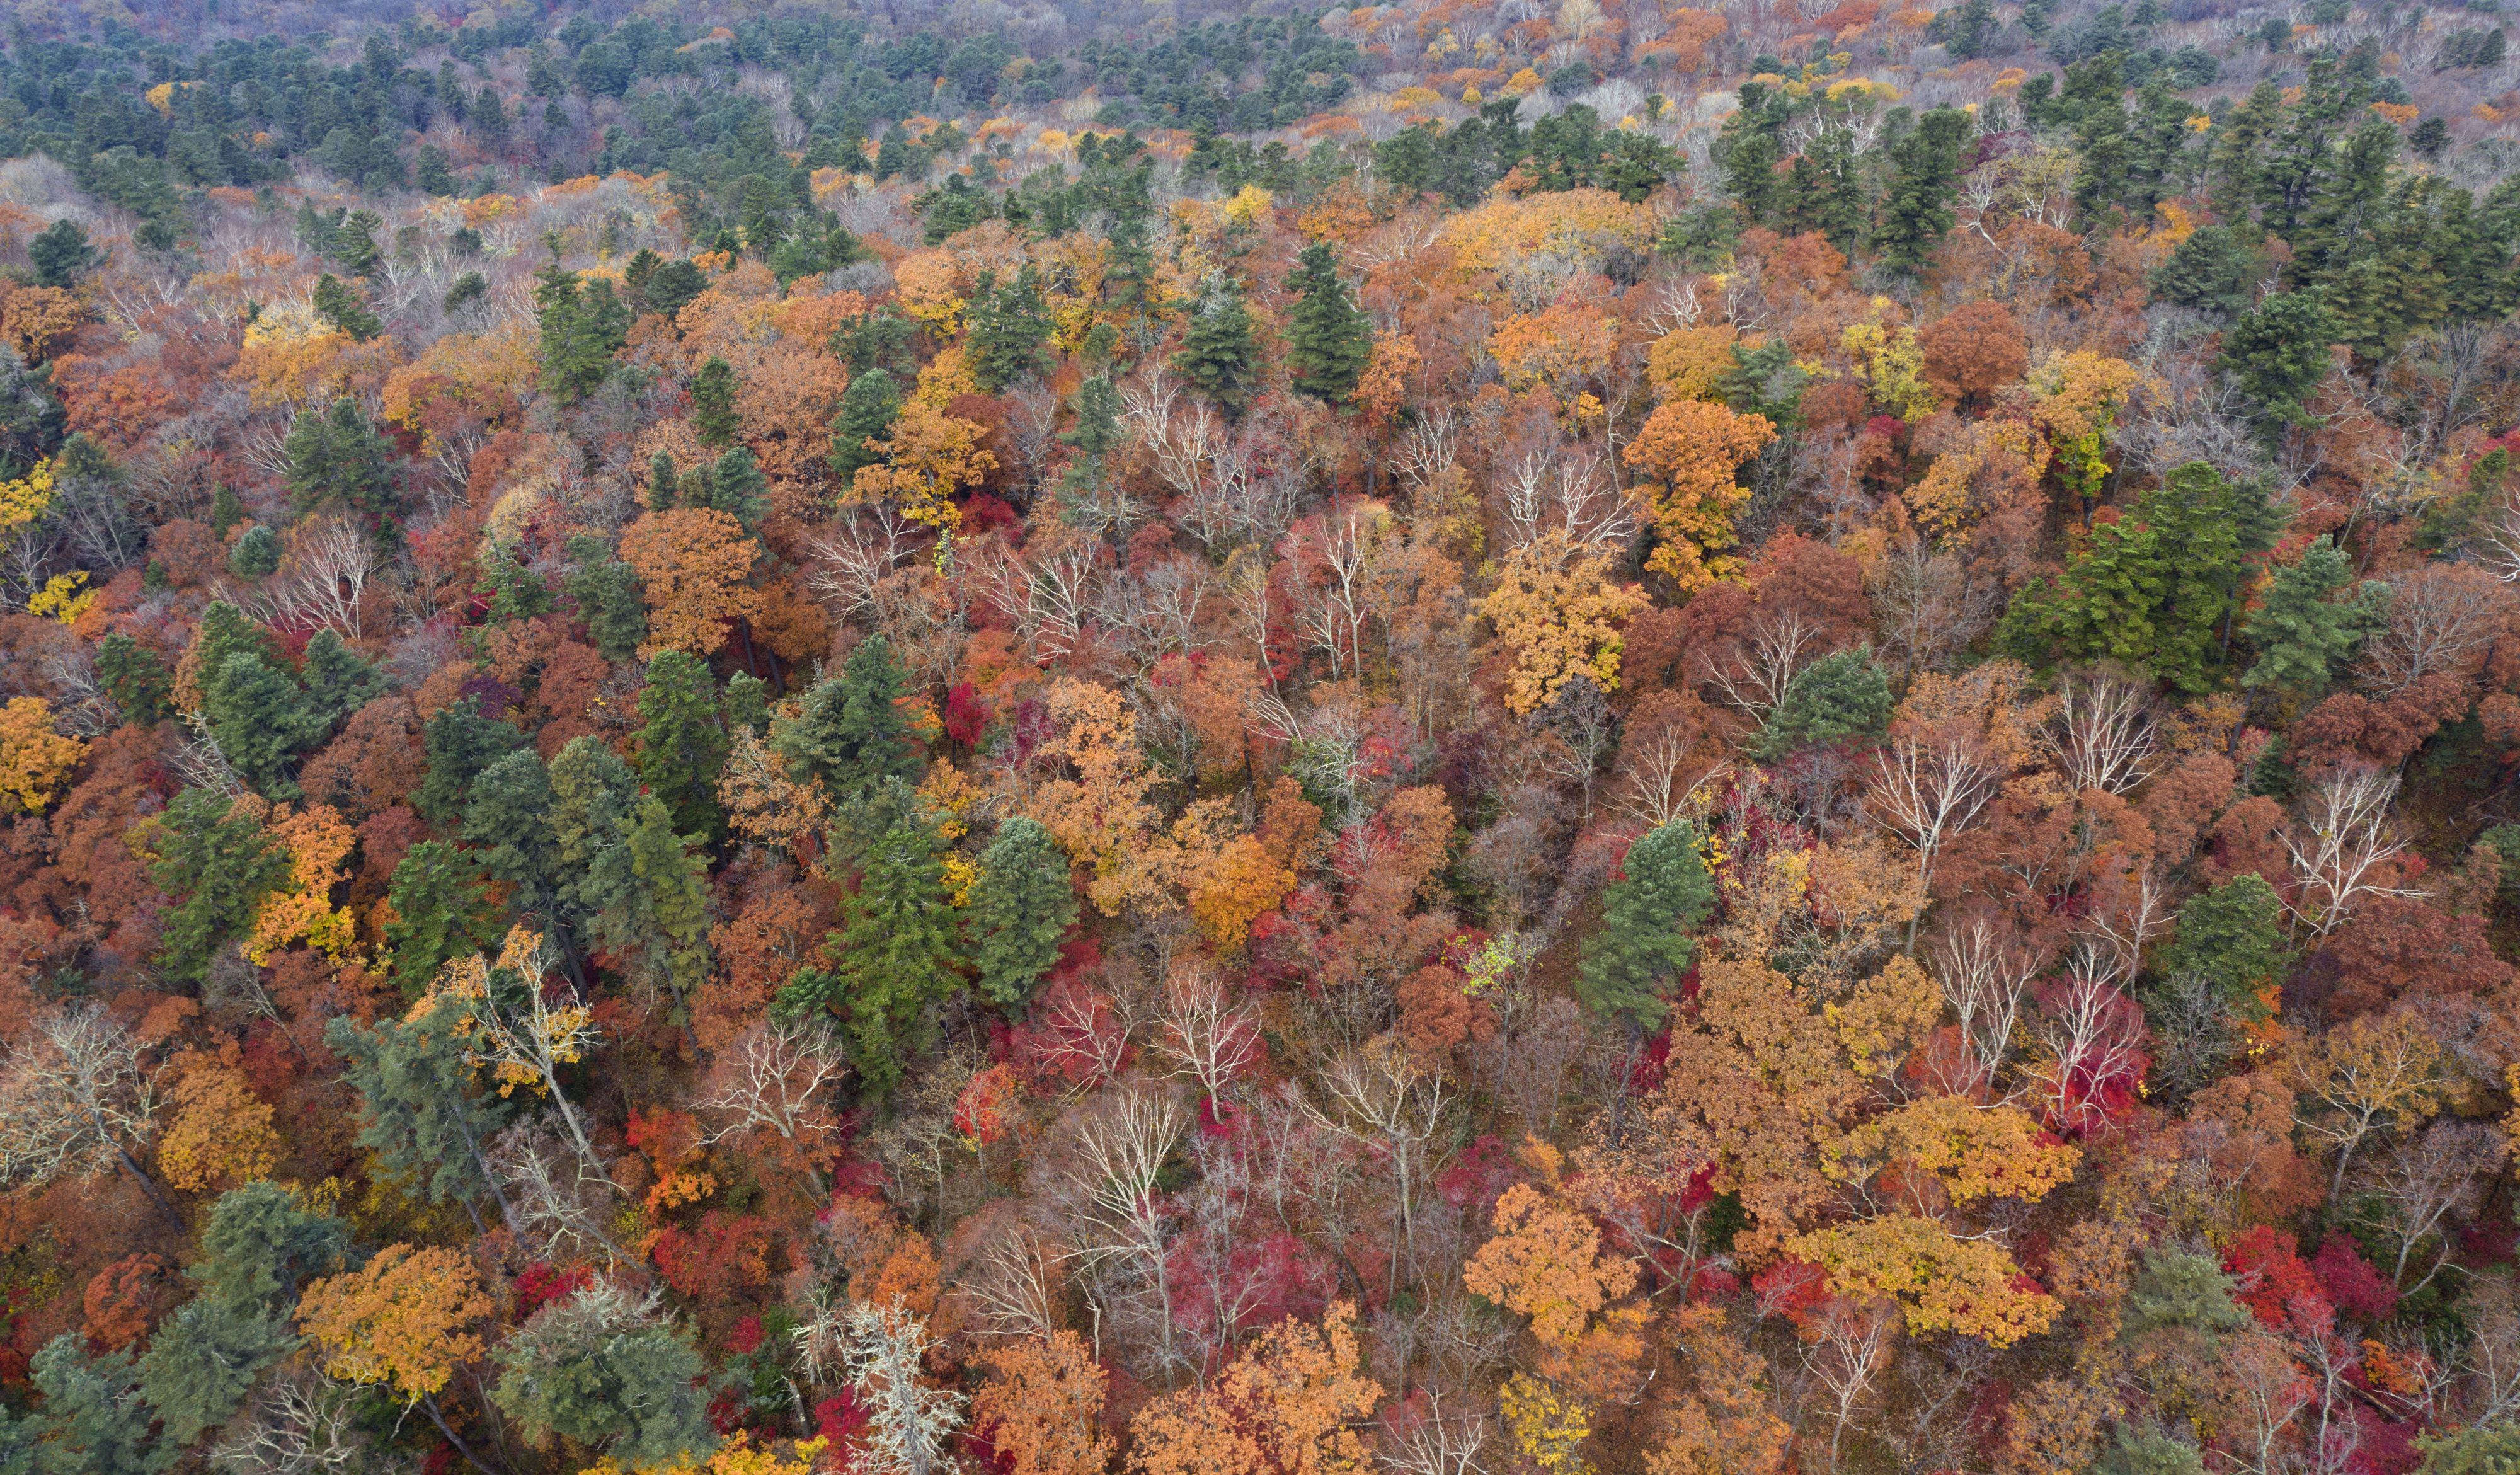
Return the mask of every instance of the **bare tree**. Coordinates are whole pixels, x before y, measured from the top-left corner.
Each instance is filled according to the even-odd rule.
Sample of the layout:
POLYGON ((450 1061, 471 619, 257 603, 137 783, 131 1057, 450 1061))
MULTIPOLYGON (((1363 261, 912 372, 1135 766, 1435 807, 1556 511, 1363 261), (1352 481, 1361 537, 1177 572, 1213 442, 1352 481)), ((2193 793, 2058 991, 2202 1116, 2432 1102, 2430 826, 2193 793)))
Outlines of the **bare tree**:
POLYGON ((1581 790, 1580 822, 1589 823, 1595 808, 1595 794, 1601 765, 1614 748, 1617 718, 1599 685, 1587 674, 1571 676, 1559 692, 1557 699, 1525 721, 1540 738, 1532 750, 1539 767, 1560 782, 1575 783, 1581 790))
POLYGON ((1441 1396, 1429 1393, 1426 1412, 1402 1428, 1390 1428, 1377 1454, 1378 1462, 1401 1475, 1481 1475, 1489 1467, 1485 1453, 1494 1429, 1486 1415, 1474 1407, 1463 1411, 1447 1413, 1441 1396))
POLYGON ((129 1176, 180 1231, 185 1222, 161 1188, 133 1156, 154 1136, 157 1101, 142 1066, 142 1046, 109 1016, 102 1002, 56 1009, 39 1017, 30 1036, 0 1063, 0 1188, 35 1187, 66 1177, 90 1178, 118 1169, 129 1176))
POLYGON ((991 543, 969 560, 984 597, 1016 625, 1041 660, 1054 660, 1073 651, 1081 640, 1094 604, 1094 587, 1098 579, 1100 544, 1075 538, 1033 559, 991 543))
POLYGON ((1101 1311, 1114 1292, 1125 1299, 1151 1298, 1158 1330, 1160 1359, 1167 1367, 1175 1362, 1172 1283, 1169 1265, 1170 1222, 1156 1192, 1162 1169, 1189 1125, 1179 1100, 1172 1091, 1146 1083, 1136 1083, 1105 1093, 1087 1105, 1076 1121, 1064 1180, 1077 1204, 1076 1242, 1061 1258, 1096 1273, 1088 1286, 1101 1311))
POLYGON ((248 1416, 230 1426, 227 1437, 209 1452, 209 1464, 232 1475, 317 1475, 357 1470, 366 1464, 371 1446, 359 1422, 361 1399, 354 1389, 308 1373, 276 1378, 256 1401, 248 1416))
POLYGON ((1339 1055, 1320 1074, 1317 1084, 1327 1100, 1327 1110, 1304 1097, 1305 1109, 1316 1121, 1384 1158, 1393 1174, 1402 1230, 1402 1251, 1416 1272, 1418 1199, 1433 1170, 1431 1147, 1444 1126, 1454 1098, 1442 1075, 1421 1070, 1404 1046, 1386 1034, 1339 1055))
POLYGON ((973 1271, 957 1281, 956 1293, 981 1328, 996 1335, 1014 1337, 1047 1337, 1058 1327, 1056 1283, 1052 1253, 1029 1224, 1018 1222, 1010 1231, 992 1236, 982 1250, 973 1271))
POLYGON ((1315 576, 1304 581, 1296 612, 1310 644, 1329 656, 1332 681, 1362 672, 1362 639, 1368 611, 1365 577, 1372 546, 1362 511, 1352 506, 1304 524, 1289 541, 1291 556, 1315 576))
POLYGON ((593 1168, 542 1118, 530 1118, 507 1128, 492 1140, 485 1155, 487 1169, 526 1241, 540 1257, 558 1262, 601 1248, 614 1265, 627 1258, 604 1228, 611 1210, 616 1185, 598 1168, 593 1168))
POLYGON ((1732 771, 1731 763, 1721 763, 1685 784, 1682 778, 1696 764, 1696 746, 1678 729, 1665 724, 1640 739, 1632 733, 1620 752, 1620 779, 1611 800, 1618 813, 1650 829, 1678 820, 1702 817, 1710 804, 1713 791, 1732 771))
POLYGON ((1804 1367, 1827 1395, 1821 1408, 1832 1424, 1828 1458, 1832 1469, 1838 1466, 1841 1443, 1848 1428, 1869 1404, 1872 1387, 1891 1362, 1898 1318, 1895 1307, 1881 1300, 1859 1305, 1840 1300, 1820 1319, 1815 1338, 1801 1348, 1804 1367))
POLYGON ((1579 444, 1554 444, 1527 453, 1504 478, 1500 487, 1506 535, 1514 548, 1528 547, 1551 533, 1563 533, 1571 545, 1621 544, 1634 536, 1638 526, 1636 506, 1593 450, 1579 444))
POLYGON ((2065 977, 2050 984, 2032 1014, 2032 1031, 2047 1050, 2041 1080, 2059 1118, 2074 1122, 2092 1110, 2088 1094, 2093 1085, 2130 1076, 2139 1058, 2143 1032, 2143 1014, 2118 985, 2118 964, 2112 949, 2080 940, 2069 954, 2065 977))
POLYGON ((1794 609, 1766 609, 1755 615, 1748 631, 1729 643, 1731 648, 1705 664, 1705 683, 1718 699, 1757 722, 1782 700, 1795 676, 1824 653, 1822 632, 1794 609))
POLYGON ((2156 742, 2148 714, 2146 693, 2133 684, 2105 677, 2059 683, 2052 720, 2042 733, 2043 743, 2058 766, 2059 772, 2076 791, 2096 790, 2119 796, 2143 782, 2155 771, 2156 742))
MULTIPOLYGON (((839 1126, 824 1095, 848 1074, 844 1057, 824 1016, 774 1016, 756 1024, 712 1065, 703 1095, 693 1102, 694 1109, 712 1120, 699 1139, 705 1146, 735 1136, 769 1131, 793 1146, 813 1146, 836 1132, 839 1126)), ((826 1175, 819 1168, 811 1171, 818 1192, 829 1187, 826 1175)))
POLYGON ((293 528, 281 569, 256 591, 222 590, 229 598, 267 623, 328 629, 354 641, 362 634, 362 596, 378 565, 375 551, 364 529, 344 517, 328 517, 293 528))
POLYGON ((1219 1100, 1232 1081, 1261 1053, 1257 1020, 1247 1006, 1228 1004, 1224 989, 1212 973, 1195 965, 1176 972, 1159 1009, 1153 1043, 1155 1051, 1172 1064, 1167 1076, 1187 1076, 1196 1082, 1204 1096, 1219 1100))
MULTIPOLYGON (((1868 803, 1890 830, 1909 843, 1916 854, 1918 890, 1928 894, 1935 860, 1950 840, 1971 824, 1999 792, 2001 775, 1972 742, 1956 734, 1923 739, 1900 735, 1874 754, 1868 803)), ((1908 946, 1912 949, 1921 912, 1910 922, 1908 946)))
POLYGON ((2520 1295, 2506 1277, 2489 1276, 2473 1278, 2459 1308, 2470 1336, 2446 1362, 2463 1375, 2463 1412, 2476 1425, 2506 1419, 2520 1410, 2520 1295))
POLYGON ((2017 932, 1996 915, 1984 910, 1973 913, 1941 935, 1934 950, 1934 973, 1953 1006, 1961 1037, 1983 1081, 1991 1085, 2007 1062, 2033 981, 2041 970, 2041 959, 2024 944, 2017 932))
POLYGON ((1934 552, 1917 541, 1885 554, 1868 578, 1881 646, 1908 671, 1945 669, 1992 624, 2002 603, 2002 590, 1997 579, 1964 564, 1956 554, 1934 552))
POLYGON ((2481 1190, 2481 1182, 2497 1172, 2509 1154, 2509 1144, 2498 1128, 2468 1120, 2438 1120, 2418 1134, 2397 1140, 2364 1178, 2373 1197, 2386 1209, 2383 1227, 2399 1243, 2391 1276, 2403 1294, 2411 1294, 2430 1283, 2447 1262, 2452 1249, 2441 1228, 2452 1212, 2472 1212, 2481 1190), (2408 1278, 2420 1245, 2432 1246, 2423 1274, 2409 1285, 2408 1278))
POLYGON ((2494 576, 2474 565, 2429 562, 2387 580, 2390 590, 2387 626, 2369 640, 2362 665, 2367 683, 2382 696, 2393 696, 2437 674, 2466 675, 2501 628, 2494 576))
POLYGON ((803 574, 803 587, 844 620, 876 609, 879 589, 912 553, 917 530, 887 504, 863 510, 834 523, 829 531, 806 540, 812 558, 803 574))
POLYGON ((2296 929, 2306 925, 2314 937, 2323 937, 2345 921, 2363 899, 2376 896, 2407 896, 2418 893, 2382 883, 2397 857, 2407 848, 2390 824, 2392 807, 2400 782, 2399 775, 2363 765, 2342 767, 2322 779, 2306 803, 2301 822, 2284 829, 2282 838, 2291 862, 2298 893, 2289 910, 2296 929))

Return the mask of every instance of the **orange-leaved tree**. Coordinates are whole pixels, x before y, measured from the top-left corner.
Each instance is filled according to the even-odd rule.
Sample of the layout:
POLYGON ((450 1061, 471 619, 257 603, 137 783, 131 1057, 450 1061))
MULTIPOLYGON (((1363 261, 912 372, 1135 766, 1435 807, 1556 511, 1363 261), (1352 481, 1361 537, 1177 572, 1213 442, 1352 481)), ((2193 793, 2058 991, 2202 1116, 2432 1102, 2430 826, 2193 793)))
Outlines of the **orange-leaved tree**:
POLYGON ((643 660, 664 649, 678 649, 705 657, 725 645, 731 620, 756 616, 762 607, 760 592, 745 583, 759 551, 734 515, 716 509, 677 508, 641 514, 622 534, 618 553, 641 579, 650 614, 648 638, 638 649, 643 660))
POLYGON ((991 1376, 972 1399, 971 1430, 989 1439, 1010 1475, 1099 1475, 1108 1467, 1110 1451, 1100 1425, 1107 1379, 1080 1336, 1062 1328, 1047 1336, 1008 1339, 988 1345, 978 1359, 991 1376))
POLYGON ((1735 479, 1739 467, 1776 439, 1776 426, 1763 417, 1741 414, 1718 403, 1679 398, 1658 407, 1621 458, 1647 478, 1649 509, 1658 543, 1646 566, 1671 577, 1685 591, 1695 591, 1738 570, 1739 559, 1720 552, 1737 544, 1732 515, 1750 493, 1735 479))
POLYGON ((1608 583, 1614 553, 1604 546, 1576 543, 1561 531, 1552 531, 1507 556, 1493 591, 1477 603, 1476 613, 1490 620, 1514 659, 1507 678, 1507 702, 1518 715, 1552 703, 1568 682, 1582 675, 1606 690, 1616 687, 1622 642, 1617 625, 1648 603, 1641 589, 1608 583))
POLYGON ((1361 1371, 1353 1305, 1332 1304, 1318 1326, 1291 1319, 1261 1332, 1212 1385, 1170 1394, 1146 1407, 1131 1423, 1135 1475, 1345 1475, 1368 1468, 1367 1451, 1354 1426, 1373 1409, 1384 1389, 1361 1371))
POLYGON ((0 815, 42 812, 86 751, 86 743, 55 732, 50 705, 41 697, 20 696, 0 707, 0 815))
POLYGON ((382 1250, 362 1269, 307 1284, 297 1309, 300 1325, 319 1350, 326 1373, 348 1382, 383 1386, 411 1404, 435 1395, 447 1385, 457 1367, 483 1355, 483 1342, 472 1326, 494 1312, 471 1261, 453 1249, 396 1244, 382 1250))

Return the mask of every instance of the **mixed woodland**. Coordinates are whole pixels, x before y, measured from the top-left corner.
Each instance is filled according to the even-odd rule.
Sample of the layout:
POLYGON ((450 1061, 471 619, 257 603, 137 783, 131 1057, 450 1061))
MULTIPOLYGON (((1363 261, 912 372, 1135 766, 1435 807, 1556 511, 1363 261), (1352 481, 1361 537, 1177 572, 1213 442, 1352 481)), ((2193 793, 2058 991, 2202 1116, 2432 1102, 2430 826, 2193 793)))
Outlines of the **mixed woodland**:
POLYGON ((0 43, 0 1475, 2512 1475, 2520 1452, 2520 76, 2496 1, 1414 0, 1345 9, 1151 4, 14 0, 0 43))

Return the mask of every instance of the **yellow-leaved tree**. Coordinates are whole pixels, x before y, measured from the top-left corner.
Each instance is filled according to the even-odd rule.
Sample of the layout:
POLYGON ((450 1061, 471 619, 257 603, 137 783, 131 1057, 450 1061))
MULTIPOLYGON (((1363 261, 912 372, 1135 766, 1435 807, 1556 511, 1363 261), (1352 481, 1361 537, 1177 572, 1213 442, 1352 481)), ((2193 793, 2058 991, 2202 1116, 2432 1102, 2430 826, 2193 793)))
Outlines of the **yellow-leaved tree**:
POLYGON ((1936 1219, 1901 1214, 1843 1224, 1797 1236, 1785 1244, 1786 1254, 1822 1268, 1834 1292, 1854 1300, 1886 1300, 1897 1305, 1911 1334, 1952 1330, 2002 1348, 2048 1329, 2062 1306, 2027 1277, 2005 1250, 1990 1240, 1959 1238, 1936 1219))
POLYGON ((255 1096, 235 1060, 232 1043, 224 1055, 197 1050, 182 1050, 168 1065, 165 1074, 173 1109, 158 1149, 158 1172, 170 1185, 188 1192, 220 1191, 272 1177, 282 1145, 276 1131, 272 1106, 255 1096))
POLYGON ((266 898, 256 912, 245 949, 248 959, 260 965, 275 953, 301 938, 338 963, 351 959, 356 949, 355 924, 349 909, 332 906, 332 892, 345 878, 344 862, 357 841, 355 831, 331 805, 315 805, 301 811, 282 810, 269 827, 289 852, 291 869, 288 884, 266 898))

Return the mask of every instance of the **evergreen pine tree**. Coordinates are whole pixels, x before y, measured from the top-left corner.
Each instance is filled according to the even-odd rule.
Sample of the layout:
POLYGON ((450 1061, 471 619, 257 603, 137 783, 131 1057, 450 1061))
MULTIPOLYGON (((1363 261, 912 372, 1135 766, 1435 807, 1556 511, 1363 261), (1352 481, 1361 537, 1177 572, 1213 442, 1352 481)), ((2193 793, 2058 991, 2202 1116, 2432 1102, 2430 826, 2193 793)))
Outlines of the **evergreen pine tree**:
POLYGON ((736 403, 737 383, 732 368, 722 358, 710 356, 694 376, 691 388, 693 429, 703 445, 721 450, 734 444, 742 428, 736 403))
POLYGON ((599 653, 608 661, 619 662, 632 658, 647 633, 646 605, 637 573, 598 538, 581 533, 568 540, 565 552, 578 567, 564 578, 563 586, 599 653))
POLYGON ((442 824, 461 814, 475 779, 499 760, 529 745, 528 737, 512 723, 483 716, 477 696, 463 695, 430 716, 422 727, 428 773, 410 801, 423 817, 442 824))
POLYGON ((543 359, 542 386, 563 405, 575 404, 594 392, 610 374, 612 356, 626 338, 627 316, 607 281, 581 285, 576 274, 561 266, 556 249, 552 261, 536 275, 535 297, 543 359))
POLYGON ((669 510, 677 505, 678 485, 672 455, 659 449, 652 458, 649 483, 645 496, 646 505, 651 511, 661 512, 669 510))
POLYGON ((724 832, 724 819, 713 790, 731 748, 715 680, 701 660, 684 651, 663 651, 651 661, 637 701, 643 724, 636 738, 635 765, 650 793, 663 803, 677 830, 713 844, 724 832))
POLYGON ((1925 113, 1914 131, 1890 149, 1893 176, 1884 199, 1875 243, 1883 270, 1911 278, 1922 272, 1955 221, 1953 203, 1961 153, 1972 125, 1968 113, 1955 108, 1937 108, 1925 113))
POLYGON ((359 1141, 395 1180, 415 1186, 428 1203, 472 1202, 485 1192, 497 1200, 505 1197, 486 1165, 482 1144, 499 1129, 510 1101, 475 1087, 475 1071, 467 1057, 460 1010, 444 1003, 415 1017, 397 1018, 387 1013, 367 1026, 338 1014, 326 1024, 325 1045, 343 1061, 343 1077, 361 1098, 359 1141))
POLYGON ((832 444, 830 460, 834 474, 845 484, 853 479, 858 469, 882 460, 869 443, 886 436, 900 410, 903 396, 895 379, 885 369, 870 366, 856 373, 842 393, 834 415, 832 444))
POLYGON ((1299 296, 1287 311, 1286 356, 1292 381, 1297 391, 1328 403, 1345 400, 1372 357, 1372 324, 1353 301, 1328 243, 1317 241, 1305 247, 1284 286, 1299 296))
POLYGON ((127 634, 116 630, 99 641, 95 664, 100 686, 127 724, 149 726, 170 713, 171 679, 164 664, 154 649, 142 645, 127 634))
POLYGON ((898 701, 908 693, 908 677, 884 637, 877 634, 861 642, 851 651, 838 677, 823 680, 805 693, 797 716, 773 719, 769 742, 797 778, 819 782, 835 806, 864 800, 889 780, 916 781, 922 770, 921 755, 898 701))
POLYGON ((338 1273, 351 1251, 350 1228, 338 1217, 306 1206, 293 1186, 259 1181, 231 1190, 218 1197, 202 1231, 199 1261, 188 1267, 187 1274, 202 1287, 202 1298, 232 1309, 286 1311, 306 1279, 338 1273))
POLYGON ((1656 1027, 1667 1012, 1667 999, 1695 957, 1695 944, 1689 934, 1702 925, 1713 907, 1716 889, 1699 854, 1696 830, 1685 822, 1674 822, 1649 831, 1630 845, 1617 877, 1603 891, 1601 927, 1586 939, 1575 986, 1576 998, 1596 1016, 1619 1020, 1633 1032, 1656 1027))
POLYGON ((330 273, 320 275, 313 291, 313 307, 319 318, 360 342, 371 340, 382 330, 382 323, 354 291, 330 273))
POLYGON ((1068 858, 1046 827, 1028 818, 1016 817, 1004 822, 981 859, 978 876, 970 886, 964 920, 965 936, 980 988, 993 1002, 1010 1008, 1021 1006, 1057 959, 1059 942, 1079 916, 1068 858))
POLYGON ((501 624, 529 620, 549 611, 553 605, 553 596, 543 576, 524 566, 512 540, 493 535, 485 537, 477 555, 482 588, 490 595, 486 616, 491 624, 501 624))
POLYGON ((2268 1013, 2260 992, 2279 981, 2290 956, 2285 937, 2286 913, 2281 899, 2262 876, 2250 872, 2192 897, 2179 911, 2175 935, 2160 956, 2158 971, 2165 976, 2190 972, 2213 983, 2238 1011, 2255 1020, 2268 1013))
POLYGON ((2258 607, 2250 613, 2243 632, 2260 656, 2241 681, 2250 688, 2272 687, 2308 700, 2318 695, 2363 639, 2385 625, 2390 595, 2388 585, 2365 581, 2343 600, 2332 598, 2354 581, 2349 560, 2326 534, 2310 544, 2297 564, 2277 568, 2258 607))
POLYGON ((842 1012, 852 1064, 872 1094, 887 1095, 901 1081, 907 1057, 934 1043, 934 1011, 958 986, 953 921, 933 832, 906 802, 898 819, 876 838, 863 857, 858 887, 844 903, 832 942, 835 959, 831 970, 801 969, 781 993, 780 1006, 791 1010, 834 1006, 842 1012))
POLYGON ((258 1378, 297 1342, 282 1316, 261 1308, 238 1308, 204 1295, 185 1304, 158 1327, 136 1364, 142 1395, 158 1417, 162 1442, 180 1449, 197 1441, 204 1431, 225 1423, 234 1415, 258 1378))
POLYGON ((244 531, 230 548, 228 561, 229 572, 241 579, 259 580, 277 571, 284 555, 284 548, 278 535, 267 526, 256 524, 244 531))
POLYGON ((326 410, 300 412, 282 448, 286 463, 282 481, 298 513, 311 512, 337 502, 373 514, 389 514, 396 509, 390 448, 357 402, 346 397, 335 400, 326 410))
POLYGON ((1747 750, 1761 762, 1773 762, 1802 748, 1878 734, 1886 725, 1893 705, 1886 679, 1872 660, 1868 647, 1824 656, 1797 673, 1747 750))
POLYGON ((1211 276, 1203 288, 1186 333, 1184 342, 1170 363, 1202 394, 1234 415, 1249 403, 1256 378, 1256 350, 1247 307, 1238 285, 1221 273, 1211 276))
POLYGON ((738 444, 721 455, 711 468, 696 469, 680 489, 687 505, 717 510, 734 516, 747 533, 755 531, 770 510, 768 484, 750 449, 738 444))
MULTIPOLYGON (((550 824, 556 799, 547 766, 531 747, 520 747, 478 772, 465 800, 462 838, 474 849, 488 874, 510 887, 514 906, 518 914, 543 916, 556 935, 563 922, 558 904, 562 862, 560 845, 550 824)), ((557 935, 553 940, 565 946, 567 938, 557 935)))
POLYGON ((175 902, 160 912, 160 965, 177 977, 200 980, 220 944, 245 932, 263 897, 287 880, 291 860, 258 821, 243 813, 232 813, 234 803, 223 793, 187 787, 152 822, 145 840, 154 879, 175 902))
POLYGON ((213 535, 223 540, 234 525, 246 516, 242 501, 232 485, 221 481, 213 492, 210 524, 213 535))
POLYGON ((101 262, 101 255, 91 246, 85 230, 74 220, 65 215, 27 241, 28 255, 39 286, 60 290, 69 289, 101 262))
POLYGON ((2236 315, 2250 306, 2255 272, 2253 255, 2241 246, 2234 231, 2227 225, 2212 225, 2196 228, 2151 275, 2150 284, 2155 294, 2162 299, 2201 310, 2236 315))
POLYGON ((642 292, 647 310, 673 316, 706 289, 706 280, 694 263, 686 259, 675 259, 662 262, 648 280, 642 292))
POLYGON ((1834 127, 1822 132, 1795 158, 1780 188, 1780 229, 1787 234, 1817 233, 1840 250, 1852 255, 1860 244, 1868 211, 1860 183, 1851 131, 1834 127))
POLYGON ((2248 559, 2272 547, 2281 522, 2260 486, 2228 483, 2204 462, 2175 469, 2161 486, 2144 491, 2125 517, 2095 526, 2059 578, 2039 580, 2021 590, 1999 628, 1999 640, 2028 662, 2114 660, 2143 667, 2184 693, 2207 691, 2248 573, 2248 559))
POLYGON ((641 793, 633 770, 597 738, 584 737, 572 739, 549 765, 552 803, 549 822, 562 874, 557 894, 595 945, 626 961, 635 976, 683 996, 696 988, 706 967, 706 862, 674 827, 671 815, 656 797, 641 793))
POLYGON ((1738 91, 1739 107, 1722 125, 1714 150, 1715 159, 1722 171, 1726 190, 1751 224, 1765 224, 1777 213, 1779 183, 1775 169, 1783 157, 1778 135, 1787 115, 1784 105, 1764 82, 1744 82, 1738 91))
POLYGON ((2265 431, 2272 437, 2287 426, 2310 423, 2307 400, 2329 370, 2329 345, 2339 340, 2345 329, 2316 291, 2298 291, 2272 295, 2237 320, 2226 335, 2220 367, 2234 376, 2243 394, 2257 406, 2265 431))
POLYGON ((142 1395, 133 1353, 128 1348, 91 1356, 87 1337, 71 1330, 50 1340, 31 1358, 31 1383, 43 1397, 43 1412, 35 1423, 46 1441, 28 1452, 28 1460, 11 1474, 34 1469, 48 1475, 156 1475, 173 1468, 185 1451, 175 1440, 150 1437, 155 1415, 142 1395))
POLYGON ((984 393, 997 394, 1023 373, 1042 369, 1047 363, 1045 347, 1053 330, 1039 287, 1036 268, 1026 263, 1012 284, 1000 285, 992 273, 983 271, 973 294, 967 342, 968 360, 975 380, 984 393))
POLYGON ((298 678, 302 689, 301 719, 308 733, 303 745, 310 747, 327 736, 338 724, 382 691, 383 681, 377 668, 332 630, 320 630, 307 642, 298 678))
POLYGON ((417 842, 395 867, 386 899, 392 915, 382 929, 394 975, 406 999, 419 999, 447 961, 478 952, 496 940, 500 932, 483 889, 481 867, 472 854, 438 840, 417 842))

